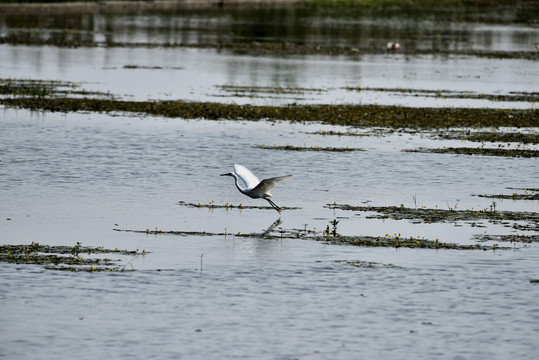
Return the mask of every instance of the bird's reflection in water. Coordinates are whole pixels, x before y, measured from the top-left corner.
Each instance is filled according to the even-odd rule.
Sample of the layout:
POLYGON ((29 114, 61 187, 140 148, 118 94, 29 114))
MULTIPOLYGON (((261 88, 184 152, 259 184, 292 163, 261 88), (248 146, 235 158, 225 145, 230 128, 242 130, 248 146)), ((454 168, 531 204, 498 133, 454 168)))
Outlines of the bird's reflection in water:
POLYGON ((266 230, 262 232, 262 235, 265 236, 269 234, 278 226, 282 224, 282 220, 280 216, 279 218, 270 225, 266 230))

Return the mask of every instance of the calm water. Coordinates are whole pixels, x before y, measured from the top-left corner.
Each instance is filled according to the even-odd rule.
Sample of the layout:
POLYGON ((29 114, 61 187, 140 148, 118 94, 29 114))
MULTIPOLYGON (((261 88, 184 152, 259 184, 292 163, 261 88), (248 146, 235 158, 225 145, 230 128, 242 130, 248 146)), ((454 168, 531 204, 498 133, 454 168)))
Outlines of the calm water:
POLYGON ((369 104, 513 108, 531 108, 536 102, 509 98, 502 101, 492 101, 485 97, 474 99, 480 95, 515 95, 523 92, 536 93, 539 73, 536 61, 517 58, 501 60, 497 58, 478 57, 450 54, 465 51, 520 52, 535 53, 539 38, 537 19, 528 12, 511 9, 486 11, 468 10, 454 13, 440 10, 431 12, 391 10, 380 11, 360 9, 268 8, 264 9, 191 10, 115 13, 108 12, 53 14, 0 14, 0 36, 52 40, 56 43, 71 41, 82 46, 76 48, 47 46, 0 45, 0 78, 35 78, 81 82, 84 89, 106 92, 128 99, 180 99, 198 101, 233 101, 239 103, 277 104, 290 103, 369 104), (358 49, 358 53, 352 56, 296 56, 239 54, 230 50, 217 50, 215 46, 254 42, 317 46, 334 46, 358 49), (390 41, 400 41, 403 52, 386 52, 386 44, 390 41), (213 47, 203 50, 164 45, 186 44, 213 47), (402 89, 427 90, 432 93, 401 92, 402 89), (441 96, 435 91, 446 91, 440 95, 452 95, 457 91, 461 96, 441 96), (429 55, 413 55, 422 51, 435 51, 429 55))
MULTIPOLYGON (((117 358, 215 359, 219 358, 316 359, 378 358, 383 359, 535 359, 539 349, 539 287, 529 280, 539 278, 539 247, 535 244, 506 251, 443 251, 333 246, 306 240, 285 239, 277 241, 233 236, 160 236, 112 231, 116 228, 139 230, 151 229, 245 233, 263 231, 280 217, 274 210, 195 209, 178 206, 178 201, 259 205, 237 192, 231 179, 218 176, 231 170, 233 162, 243 164, 261 178, 292 173, 296 176, 273 190, 276 204, 301 208, 282 212, 282 229, 322 229, 337 217, 342 234, 421 236, 446 242, 471 243, 474 234, 513 234, 517 231, 499 224, 425 224, 367 219, 364 214, 326 209, 328 203, 414 206, 414 195, 418 206, 467 209, 489 207, 493 201, 472 195, 508 193, 507 187, 538 187, 539 165, 532 159, 405 153, 404 149, 463 145, 460 141, 439 141, 420 134, 355 137, 332 137, 311 134, 318 129, 347 131, 343 128, 282 122, 202 121, 126 115, 44 113, 1 108, 0 115, 0 243, 102 246, 109 248, 145 249, 149 255, 122 259, 135 272, 86 274, 49 271, 37 266, 0 264, 0 359, 117 358), (357 146, 367 151, 350 153, 294 152, 254 149, 253 145, 357 146), (378 263, 374 268, 355 267, 344 261, 378 263)), ((537 70, 527 61, 371 55, 356 59, 321 57, 254 57, 211 50, 89 47, 70 49, 52 47, 0 45, 0 78, 48 79, 81 82, 84 89, 95 89, 132 99, 175 98, 198 100, 288 102, 292 99, 223 98, 217 85, 312 87, 323 90, 304 101, 339 103, 347 100, 347 85, 396 87, 402 84, 427 89, 454 89, 531 91, 537 79, 537 70), (123 69, 126 64, 154 66, 157 62, 163 69, 123 69)), ((143 14, 81 16, 93 37, 105 26, 114 41, 167 41, 167 33, 186 32, 189 39, 214 38, 219 32, 238 40, 244 35, 243 25, 233 36, 206 24, 257 24, 236 14, 199 15, 190 17, 143 14)), ((324 41, 339 37, 346 25, 361 27, 397 23, 399 28, 426 27, 425 33, 438 33, 440 24, 422 15, 410 22, 394 13, 380 18, 354 17, 338 19, 325 16, 317 20, 339 30, 324 41)), ((467 20, 472 31, 537 33, 517 25, 467 20)), ((3 30, 37 22, 45 29, 67 27, 63 20, 36 16, 14 25, 4 18, 3 30)), ((538 202, 498 201, 498 210, 538 211, 538 202)), ((527 42, 512 34, 509 40, 495 42, 497 49, 522 49, 527 42)), ((302 25, 306 30, 275 35, 310 40, 311 25, 302 25)), ((423 101, 408 97, 398 100, 410 107, 423 101)), ((300 24, 312 24, 317 19, 299 14, 300 24)), ((396 101, 379 93, 373 102, 396 101)), ((484 48, 489 43, 477 40, 471 47, 484 48)), ((495 102, 492 106, 520 106, 495 102)), ((465 106, 478 106, 468 99, 465 106)))

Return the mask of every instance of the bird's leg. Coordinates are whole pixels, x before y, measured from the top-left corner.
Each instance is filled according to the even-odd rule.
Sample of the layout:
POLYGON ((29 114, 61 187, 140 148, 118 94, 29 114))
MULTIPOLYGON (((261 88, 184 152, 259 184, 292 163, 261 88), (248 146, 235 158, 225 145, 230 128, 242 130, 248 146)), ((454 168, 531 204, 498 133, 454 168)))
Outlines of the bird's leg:
POLYGON ((282 208, 281 208, 274 203, 273 201, 268 198, 265 198, 265 200, 267 200, 274 209, 280 213, 278 214, 281 214, 282 208))

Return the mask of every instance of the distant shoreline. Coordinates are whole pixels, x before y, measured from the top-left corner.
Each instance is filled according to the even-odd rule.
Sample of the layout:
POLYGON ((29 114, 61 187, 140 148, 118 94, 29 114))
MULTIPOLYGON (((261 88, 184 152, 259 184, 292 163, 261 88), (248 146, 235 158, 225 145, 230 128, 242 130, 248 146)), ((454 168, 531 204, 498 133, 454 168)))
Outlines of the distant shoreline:
POLYGON ((74 11, 87 10, 85 11, 102 10, 125 10, 166 9, 193 8, 213 8, 226 7, 249 6, 273 6, 292 5, 305 3, 305 0, 158 0, 152 1, 114 0, 112 1, 81 1, 24 3, 4 2, 0 1, 0 13, 15 13, 40 11, 51 12, 74 11))
POLYGON ((424 8, 478 6, 483 7, 506 6, 515 6, 529 8, 539 8, 539 0, 528 1, 522 0, 518 1, 502 0, 442 0, 438 1, 432 0, 419 1, 415 0, 157 0, 151 1, 137 0, 88 1, 84 0, 37 2, 18 2, 7 0, 0 0, 0 13, 50 12, 81 11, 110 10, 114 11, 123 10, 170 9, 195 8, 251 7, 299 5, 329 7, 340 6, 374 8, 424 8))

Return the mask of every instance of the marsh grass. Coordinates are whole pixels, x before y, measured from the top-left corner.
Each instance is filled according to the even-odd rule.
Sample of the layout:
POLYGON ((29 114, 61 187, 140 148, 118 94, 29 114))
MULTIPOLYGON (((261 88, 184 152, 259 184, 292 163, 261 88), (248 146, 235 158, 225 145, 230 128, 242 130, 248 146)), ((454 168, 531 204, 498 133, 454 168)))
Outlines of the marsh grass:
MULTIPOLYGON (((230 203, 222 204, 216 204, 212 201, 205 203, 194 203, 182 201, 178 201, 178 205, 187 207, 196 208, 206 208, 211 210, 216 209, 237 209, 241 210, 246 209, 254 209, 271 210, 275 210, 270 206, 254 206, 244 205, 241 203, 238 205, 228 204, 230 203)), ((291 210, 302 209, 299 207, 281 207, 281 209, 286 210, 291 210)))
POLYGON ((534 158, 539 156, 539 151, 531 149, 518 149, 496 148, 485 148, 455 147, 433 148, 423 148, 421 147, 416 149, 407 149, 403 151, 408 152, 424 153, 445 154, 472 155, 490 156, 513 157, 534 158))
POLYGON ((404 220, 409 220, 415 223, 457 222, 469 222, 473 223, 485 220, 491 222, 499 223, 507 227, 519 228, 523 230, 539 230, 538 226, 539 222, 539 212, 528 212, 498 211, 494 208, 486 208, 478 210, 456 210, 454 207, 447 210, 438 208, 409 208, 402 206, 355 206, 344 204, 327 204, 325 207, 332 209, 372 213, 374 213, 365 217, 368 219, 381 219, 404 220), (529 225, 511 224, 510 221, 521 222, 525 222, 529 225))
POLYGON ((106 254, 135 256, 147 254, 146 252, 122 250, 117 249, 113 250, 102 247, 83 247, 79 242, 74 246, 57 246, 43 245, 33 242, 29 245, 0 245, 0 262, 19 264, 28 264, 41 265, 50 270, 95 272, 104 271, 126 271, 125 266, 121 266, 121 259, 97 258, 88 258, 82 255, 104 255, 106 254))
POLYGON ((268 150, 273 150, 296 151, 305 151, 328 152, 346 152, 365 151, 364 149, 358 148, 352 148, 348 147, 344 148, 340 147, 334 147, 312 146, 299 146, 287 145, 279 146, 275 145, 273 146, 261 145, 259 146, 253 146, 253 148, 268 150))

